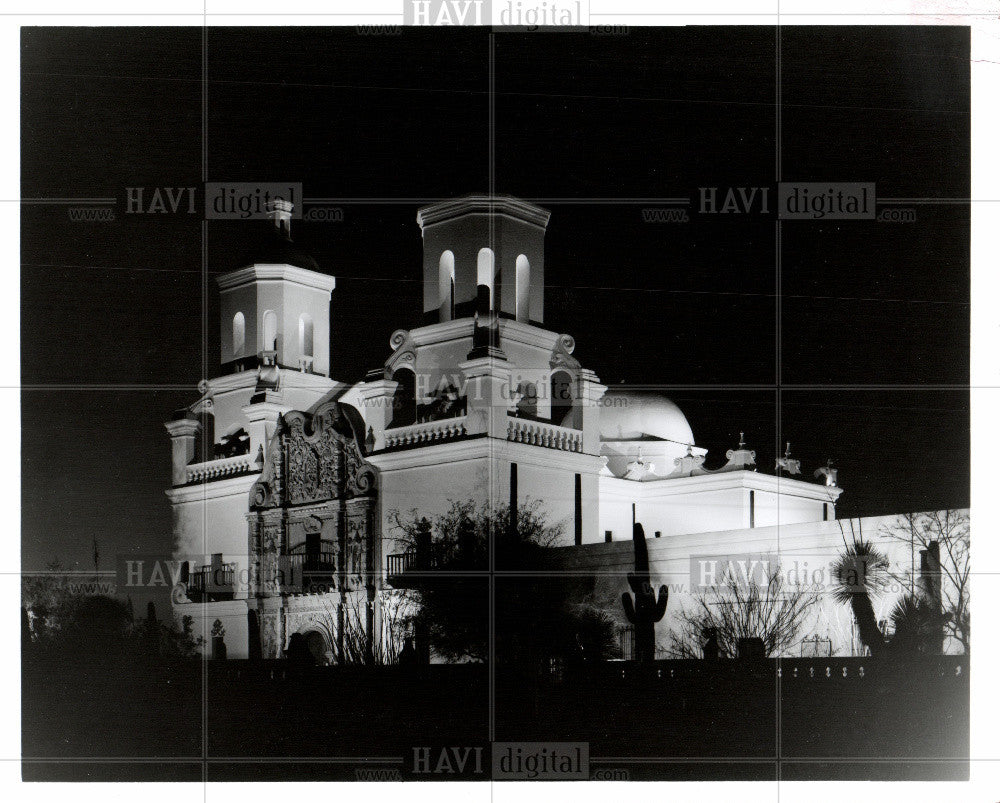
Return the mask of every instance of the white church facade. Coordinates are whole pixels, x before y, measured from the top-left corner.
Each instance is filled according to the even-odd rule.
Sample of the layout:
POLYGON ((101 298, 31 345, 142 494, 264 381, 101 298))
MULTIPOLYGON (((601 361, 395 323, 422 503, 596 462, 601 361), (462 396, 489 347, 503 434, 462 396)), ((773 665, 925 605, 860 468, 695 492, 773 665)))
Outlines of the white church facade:
MULTIPOLYGON (((649 538, 653 573, 669 584, 687 576, 692 555, 788 552, 827 559, 843 546, 835 471, 807 481, 786 453, 781 469, 757 464, 755 451, 740 441, 716 471, 705 468, 706 458, 681 410, 661 394, 608 390, 576 351, 572 334, 549 331, 544 324, 544 236, 550 213, 518 199, 471 196, 427 206, 416 217, 423 233, 423 326, 393 333, 384 364, 357 382, 331 378, 330 301, 336 282, 290 239, 291 206, 278 202, 273 212, 272 244, 249 263, 219 277, 221 371, 202 385, 202 397, 165 424, 172 443, 173 550, 183 569, 172 596, 176 616, 189 615, 208 644, 224 642, 227 657, 281 658, 297 633, 330 662, 349 660, 351 633, 377 641, 402 551, 393 517, 413 511, 432 519, 458 500, 504 505, 540 499, 549 522, 561 525, 566 566, 603 573, 623 586, 634 520, 642 522, 649 538)), ((858 649, 847 608, 825 603, 815 625, 840 655, 858 649)), ((895 561, 909 565, 913 555, 886 544, 895 561)), ((878 534, 880 522, 866 522, 865 536, 878 534)))

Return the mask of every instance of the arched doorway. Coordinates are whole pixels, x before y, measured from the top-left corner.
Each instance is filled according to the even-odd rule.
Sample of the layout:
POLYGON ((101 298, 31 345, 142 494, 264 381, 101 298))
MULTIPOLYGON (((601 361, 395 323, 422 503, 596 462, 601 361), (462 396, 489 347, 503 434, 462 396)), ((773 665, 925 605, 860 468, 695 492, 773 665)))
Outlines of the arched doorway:
POLYGON ((329 651, 326 639, 322 633, 316 630, 312 630, 305 633, 305 642, 308 649, 315 661, 317 665, 327 665, 329 662, 329 651))

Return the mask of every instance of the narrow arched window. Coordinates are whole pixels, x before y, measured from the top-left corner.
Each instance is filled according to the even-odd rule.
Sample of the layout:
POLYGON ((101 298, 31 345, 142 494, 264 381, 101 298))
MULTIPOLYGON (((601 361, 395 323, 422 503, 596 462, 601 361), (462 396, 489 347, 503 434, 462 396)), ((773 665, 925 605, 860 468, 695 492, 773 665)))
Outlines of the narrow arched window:
POLYGON ((478 252, 477 263, 477 288, 488 288, 488 310, 492 310, 494 301, 494 285, 495 267, 494 252, 489 248, 483 248, 478 252))
POLYGON ((275 312, 271 310, 266 310, 263 315, 263 324, 262 328, 263 334, 262 349, 265 351, 276 350, 277 330, 277 317, 275 312))
POLYGON ((215 439, 215 419, 214 415, 210 410, 202 409, 199 418, 201 425, 201 430, 196 443, 197 449, 196 453, 197 457, 196 462, 205 462, 213 460, 218 456, 215 453, 216 448, 215 439))
POLYGON ((573 380, 569 373, 562 371, 557 371, 552 374, 550 387, 551 393, 551 420, 555 425, 578 428, 573 414, 574 408, 573 380))
POLYGON ((393 373, 392 380, 398 384, 393 397, 393 413, 389 428, 395 427, 408 426, 416 423, 417 416, 416 401, 416 390, 415 375, 412 370, 405 368, 400 368, 393 373))
POLYGON ((244 356, 245 344, 245 318, 242 312, 237 312, 233 318, 232 341, 232 353, 234 360, 244 356))
POLYGON ((516 258, 515 273, 515 317, 517 321, 528 322, 530 315, 530 264, 528 258, 522 253, 516 258))
POLYGON ((455 273, 455 263, 453 251, 447 250, 441 254, 439 262, 439 301, 440 321, 447 321, 455 318, 454 301, 455 273))
POLYGON ((303 357, 313 357, 313 322, 311 316, 307 313, 302 313, 299 318, 299 354, 303 357))

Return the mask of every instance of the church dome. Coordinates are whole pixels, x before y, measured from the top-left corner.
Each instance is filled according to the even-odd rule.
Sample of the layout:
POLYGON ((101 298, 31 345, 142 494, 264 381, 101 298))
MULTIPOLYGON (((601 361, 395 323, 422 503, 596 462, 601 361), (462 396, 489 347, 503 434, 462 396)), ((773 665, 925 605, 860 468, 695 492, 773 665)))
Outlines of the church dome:
POLYGON ((694 438, 689 423, 679 407, 666 397, 656 393, 609 390, 601 400, 599 420, 601 439, 607 441, 664 440, 682 444, 694 445, 694 438))
POLYGON ((319 265, 313 257, 303 250, 297 247, 290 239, 279 236, 270 235, 263 238, 261 243, 247 253, 242 260, 244 264, 283 264, 318 272, 320 271, 319 265))
POLYGON ((315 259, 309 254, 295 245, 290 236, 290 227, 293 204, 279 199, 273 202, 268 209, 269 221, 256 227, 251 235, 249 247, 240 260, 240 266, 255 264, 281 264, 319 272, 319 267, 315 259))

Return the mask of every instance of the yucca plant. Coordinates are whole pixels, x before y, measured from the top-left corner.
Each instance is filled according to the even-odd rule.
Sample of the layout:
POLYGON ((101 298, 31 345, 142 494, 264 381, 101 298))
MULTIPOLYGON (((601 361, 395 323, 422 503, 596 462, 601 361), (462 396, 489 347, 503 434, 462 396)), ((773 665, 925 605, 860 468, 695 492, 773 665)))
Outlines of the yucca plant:
POLYGON ((855 536, 852 543, 847 546, 833 567, 833 574, 837 585, 833 593, 837 600, 850 605, 862 642, 875 657, 885 653, 886 642, 877 622, 871 595, 881 592, 890 580, 888 558, 870 542, 864 541, 861 536, 855 536))
POLYGON ((890 643, 891 651, 894 655, 909 656, 918 653, 932 654, 939 653, 941 649, 942 629, 947 617, 925 600, 908 595, 899 600, 891 614, 894 634, 890 643))

